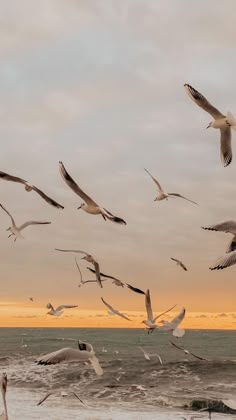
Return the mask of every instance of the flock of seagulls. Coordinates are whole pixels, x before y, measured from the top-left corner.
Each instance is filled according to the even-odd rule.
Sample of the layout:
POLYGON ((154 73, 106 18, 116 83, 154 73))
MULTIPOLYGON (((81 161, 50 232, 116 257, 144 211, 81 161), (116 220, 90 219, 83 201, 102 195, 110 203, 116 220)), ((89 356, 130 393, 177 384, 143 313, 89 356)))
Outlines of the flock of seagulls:
MULTIPOLYGON (((54 248, 59 252, 79 254, 83 255, 81 259, 92 265, 86 269, 96 278, 84 281, 76 256, 75 261, 80 277, 79 287, 89 283, 97 283, 99 287, 103 289, 103 282, 110 280, 116 286, 129 289, 135 293, 145 296, 146 319, 142 321, 146 327, 148 334, 156 330, 170 331, 174 337, 180 338, 185 334, 185 330, 179 326, 184 319, 186 311, 183 307, 175 318, 170 321, 163 319, 157 325, 157 320, 173 309, 176 305, 154 317, 151 302, 150 289, 144 291, 117 278, 101 272, 99 263, 90 253, 80 250, 54 248)), ((220 130, 220 153, 222 162, 225 167, 231 163, 232 159, 231 136, 231 129, 236 130, 236 121, 231 113, 223 114, 217 109, 200 93, 188 84, 183 85, 187 93, 195 103, 215 119, 209 123, 207 128, 211 127, 220 130)), ((60 363, 77 362, 87 363, 94 369, 97 375, 102 375, 103 371, 91 344, 78 341, 78 349, 70 348, 63 348, 38 358, 35 362, 40 365, 51 365, 60 363)), ((122 225, 128 225, 123 218, 117 216, 98 204, 86 193, 81 188, 70 175, 60 160, 59 165, 59 171, 64 181, 71 190, 83 200, 78 208, 92 215, 100 215, 103 219, 122 225)), ((222 258, 211 270, 226 268, 236 263, 236 221, 227 221, 202 229, 230 233, 233 237, 226 251, 227 256, 222 258)), ((11 182, 22 184, 27 192, 35 191, 46 203, 57 209, 64 209, 64 207, 41 190, 22 178, 0 171, 0 179, 11 182)), ((8 210, 0 203, 1 209, 8 215, 11 221, 11 226, 6 230, 10 232, 9 237, 14 236, 14 240, 23 239, 22 231, 28 226, 37 225, 47 225, 51 223, 47 221, 28 221, 17 227, 14 219, 8 210)), ((178 193, 165 192, 160 184, 146 168, 146 173, 151 177, 157 187, 158 191, 154 201, 160 201, 175 198, 181 198, 197 206, 195 201, 189 199, 178 193)), ((78 307, 75 305, 61 305, 55 308, 49 302, 46 306, 49 310, 48 315, 55 316, 61 316, 65 309, 78 307)), ((102 302, 108 309, 109 315, 116 315, 128 321, 132 321, 129 317, 113 307, 101 297, 102 302)), ((5 414, 4 418, 8 420, 6 401, 7 375, 2 374, 1 385, 5 414)), ((185 349, 170 340, 172 346, 200 360, 207 360, 185 349)), ((189 271, 181 260, 171 257, 173 261, 185 271, 189 271)), ((40 400, 38 405, 42 404, 53 392, 48 392, 45 397, 40 400)), ((141 348, 146 360, 150 360, 150 355, 141 348)), ((157 353, 156 355, 162 365, 161 357, 157 353)), ((74 396, 84 403, 73 391, 74 396)), ((34 298, 28 298, 33 302, 34 298)))

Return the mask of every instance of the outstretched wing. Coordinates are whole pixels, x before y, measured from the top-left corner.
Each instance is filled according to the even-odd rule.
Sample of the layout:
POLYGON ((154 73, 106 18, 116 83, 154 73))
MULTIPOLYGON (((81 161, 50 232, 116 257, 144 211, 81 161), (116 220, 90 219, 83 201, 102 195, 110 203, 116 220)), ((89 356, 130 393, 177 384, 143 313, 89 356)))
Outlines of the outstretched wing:
POLYGON ((78 195, 89 205, 98 206, 96 202, 89 197, 76 183, 68 173, 65 168, 62 162, 59 162, 59 170, 61 174, 62 177, 68 186, 78 195))
POLYGON ((178 315, 171 321, 170 322, 170 326, 172 330, 172 328, 174 329, 178 327, 183 320, 185 316, 186 311, 185 308, 182 308, 182 309, 178 315))
POLYGON ((176 307, 176 305, 173 306, 169 309, 160 314, 155 317, 153 321, 155 322, 155 321, 163 315, 167 313, 172 310, 172 309, 176 307))
POLYGON ((60 311, 64 309, 71 308, 75 308, 79 306, 77 305, 61 305, 57 307, 56 310, 56 311, 60 311))
POLYGON ((96 278, 97 282, 102 289, 103 287, 100 276, 100 268, 98 262, 94 260, 93 264, 95 268, 95 270, 96 278))
POLYGON ((72 250, 58 249, 55 248, 55 250, 62 252, 69 252, 76 253, 80 253, 84 255, 87 255, 88 257, 89 254, 83 251, 79 250, 72 250))
POLYGON ((145 295, 145 303, 147 315, 148 320, 152 322, 153 322, 153 313, 151 304, 150 291, 148 288, 145 295))
POLYGON ((64 206, 61 205, 54 200, 50 197, 48 196, 42 191, 35 186, 31 186, 33 190, 41 196, 41 198, 43 198, 46 202, 54 207, 61 209, 64 209, 64 206))
POLYGON ((145 292, 138 288, 134 287, 131 285, 127 283, 125 283, 128 288, 134 292, 135 292, 139 294, 144 294, 145 296, 145 292))
POLYGON ((109 304, 101 297, 102 302, 106 305, 104 306, 108 306, 107 307, 111 312, 115 312, 115 309, 109 304))
POLYGON ((65 362, 80 361, 88 361, 92 356, 91 352, 85 351, 80 351, 76 349, 68 348, 63 348, 59 350, 42 356, 35 361, 35 363, 42 365, 51 365, 65 362))
POLYGON ((202 229, 206 230, 215 231, 221 232, 228 233, 236 234, 236 222, 234 221, 227 221, 225 222, 220 223, 213 225, 211 225, 207 227, 203 227, 202 225, 202 229))
POLYGON ((0 171, 0 179, 2 179, 8 181, 24 184, 25 184, 28 182, 23 179, 22 178, 13 176, 2 171, 0 171))
MULTIPOLYGON (((100 272, 100 276, 105 278, 115 280, 120 280, 116 278, 109 275, 103 274, 105 273, 100 272)), ((86 267, 87 269, 94 273, 95 273, 97 272, 93 269, 89 267, 86 267)))
POLYGON ((78 271, 79 271, 81 284, 85 283, 83 282, 82 273, 81 271, 78 263, 76 258, 75 256, 75 260, 78 271))
POLYGON ((173 196, 175 197, 182 198, 196 205, 197 205, 199 204, 195 202, 177 193, 168 193, 169 196, 173 196))
POLYGON ((0 207, 7 213, 11 220, 13 226, 15 226, 15 222, 13 218, 6 208, 1 204, 0 203, 0 207))
POLYGON ((49 396, 53 394, 53 392, 48 392, 37 404, 37 406, 41 405, 46 399, 48 399, 49 396))
POLYGON ((45 222, 33 221, 30 221, 26 222, 19 227, 19 231, 23 230, 25 228, 32 225, 40 225, 51 224, 51 222, 45 222))
POLYGON ((220 130, 221 134, 220 143, 221 141, 221 146, 220 150, 221 160, 224 166, 225 167, 226 167, 231 163, 232 159, 232 155, 231 138, 231 128, 229 127, 225 128, 221 128, 220 130))
POLYGON ((207 112, 215 119, 219 119, 224 117, 224 115, 209 102, 204 96, 191 86, 189 84, 185 84, 184 86, 186 91, 192 100, 200 107, 207 112))
POLYGON ((176 344, 170 340, 169 339, 169 343, 173 346, 180 350, 184 351, 184 348, 181 347, 176 344))
POLYGON ((218 262, 214 267, 210 267, 210 270, 220 270, 226 268, 235 264, 236 264, 236 252, 232 252, 232 253, 228 255, 225 257, 221 258, 218 262))
POLYGON ((150 176, 153 180, 154 182, 157 186, 159 191, 162 193, 164 192, 160 184, 156 179, 156 178, 153 177, 149 171, 144 168, 144 169, 150 176))

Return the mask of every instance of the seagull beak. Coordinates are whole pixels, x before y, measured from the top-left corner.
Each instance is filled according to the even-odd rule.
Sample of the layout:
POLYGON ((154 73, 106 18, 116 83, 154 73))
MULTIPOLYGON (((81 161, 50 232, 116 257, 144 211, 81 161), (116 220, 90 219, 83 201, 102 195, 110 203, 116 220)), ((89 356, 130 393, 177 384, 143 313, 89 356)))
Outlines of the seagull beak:
POLYGON ((206 128, 207 129, 211 127, 210 123, 206 128))
POLYGON ((157 201, 157 197, 156 199, 155 197, 154 202, 157 201))
POLYGON ((76 209, 81 209, 82 206, 80 206, 76 209))

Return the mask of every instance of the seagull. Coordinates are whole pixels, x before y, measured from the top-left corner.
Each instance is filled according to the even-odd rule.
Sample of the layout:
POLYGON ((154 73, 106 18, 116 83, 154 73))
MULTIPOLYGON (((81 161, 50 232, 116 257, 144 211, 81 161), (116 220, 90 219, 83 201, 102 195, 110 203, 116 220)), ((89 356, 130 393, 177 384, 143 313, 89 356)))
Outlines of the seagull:
POLYGON ((86 194, 75 182, 68 173, 65 168, 62 162, 59 162, 59 170, 63 179, 70 188, 86 202, 82 203, 80 207, 78 207, 78 209, 82 209, 86 212, 90 214, 96 215, 101 214, 104 220, 106 221, 107 219, 116 223, 125 225, 127 224, 124 220, 120 218, 115 216, 107 210, 106 209, 101 207, 86 194))
MULTIPOLYGON (((134 287, 131 285, 127 283, 124 283, 120 280, 114 277, 105 274, 100 272, 100 276, 105 278, 106 279, 110 279, 114 280, 111 282, 117 286, 121 286, 122 287, 126 286, 127 287, 131 290, 135 292, 140 294, 144 294, 145 296, 145 292, 138 288, 134 287)), ((95 274, 95 270, 94 270, 89 267, 86 268, 95 274)), ((91 281, 90 279, 88 282, 91 281)), ((104 281, 104 280, 105 279, 101 280, 104 281)))
POLYGON ((34 302, 34 298, 33 297, 29 297, 29 300, 33 302, 34 302))
POLYGON ((226 253, 229 253, 236 250, 236 222, 234 221, 228 221, 217 224, 209 226, 210 227, 202 227, 202 229, 206 230, 222 232, 227 233, 231 233, 233 236, 232 241, 230 242, 226 251, 226 253))
POLYGON ((144 168, 144 169, 150 176, 153 180, 154 182, 157 186, 158 190, 158 194, 154 201, 160 201, 166 199, 167 201, 169 197, 175 197, 182 198, 192 203, 197 205, 197 203, 179 194, 175 193, 170 193, 164 192, 160 184, 151 174, 148 170, 144 168))
POLYGON ((24 340, 22 338, 21 343, 21 348, 27 348, 27 344, 24 344, 24 340))
POLYGON ((170 344, 180 350, 184 351, 185 354, 190 355, 191 355, 196 358, 200 360, 208 361, 206 360, 208 359, 203 358, 199 356, 198 356, 190 351, 181 347, 177 345, 173 342, 170 340, 169 339, 170 344))
POLYGON ((110 305, 101 297, 102 302, 107 306, 109 310, 108 313, 110 315, 117 315, 124 319, 129 320, 127 321, 132 321, 122 313, 115 309, 110 305))
POLYGON ((26 222, 20 226, 16 226, 15 222, 12 216, 11 215, 1 203, 0 206, 9 216, 11 220, 12 224, 13 225, 6 230, 11 232, 11 233, 8 237, 8 238, 14 235, 15 236, 14 240, 15 242, 17 238, 21 239, 25 239, 24 238, 21 233, 22 230, 27 227, 33 225, 51 224, 51 222, 47 222, 31 221, 26 222))
MULTIPOLYGON (((201 415, 194 415, 190 417, 189 420, 193 420, 201 418, 203 418, 203 416, 201 415)), ((181 417, 181 419, 186 420, 188 420, 184 417, 181 417)))
POLYGON ((25 186, 25 190, 28 192, 32 191, 32 190, 39 194, 45 201, 54 207, 58 208, 59 209, 64 209, 64 207, 51 198, 49 197, 42 191, 33 185, 29 184, 28 182, 21 178, 10 175, 4 172, 0 171, 0 179, 7 180, 5 181, 10 181, 22 184, 25 186))
POLYGON ((211 270, 221 270, 225 268, 229 267, 235 264, 236 264, 236 250, 228 255, 224 257, 223 257, 219 260, 218 261, 215 266, 208 268, 211 270))
POLYGON ((1 416, 0 414, 0 419, 4 420, 8 420, 8 415, 6 399, 7 385, 7 374, 5 372, 2 374, 1 381, 1 390, 3 402, 4 408, 4 412, 1 416))
POLYGON ((157 354, 150 354, 145 351, 142 347, 141 347, 138 348, 143 352, 145 359, 149 361, 151 360, 150 356, 157 356, 161 365, 163 365, 162 359, 161 359, 160 355, 156 353, 157 354))
POLYGON ((55 316, 60 316, 64 312, 63 309, 72 308, 78 307, 78 305, 62 305, 58 306, 55 310, 51 303, 48 303, 46 306, 47 309, 51 309, 50 310, 47 314, 55 316))
POLYGON ((221 135, 221 159, 224 167, 228 166, 232 160, 231 137, 231 126, 235 131, 236 127, 236 121, 229 111, 226 116, 224 115, 211 104, 204 96, 191 86, 189 84, 185 84, 184 86, 188 94, 193 101, 200 107, 211 115, 214 119, 214 121, 210 122, 207 128, 211 127, 216 129, 220 129, 221 135))
POLYGON ((159 329, 167 331, 172 331, 172 334, 176 337, 180 337, 184 336, 185 332, 185 330, 180 328, 177 328, 183 320, 185 316, 185 312, 186 312, 185 308, 182 308, 180 312, 171 322, 165 321, 166 320, 161 321, 162 325, 159 329))
MULTIPOLYGON (((67 397, 69 393, 70 394, 71 394, 78 399, 81 403, 85 405, 83 401, 80 398, 74 391, 70 391, 67 393, 63 391, 62 391, 60 392, 59 392, 59 396, 63 397, 67 397)), ((37 406, 41 405, 44 401, 45 401, 52 395, 57 395, 58 393, 57 391, 51 391, 47 392, 45 396, 38 402, 37 406)))
POLYGON ((88 343, 84 343, 80 342, 79 345, 80 349, 68 348, 63 348, 38 358, 35 362, 39 365, 51 365, 66 362, 70 363, 71 362, 89 362, 92 366, 98 376, 103 375, 103 370, 101 367, 93 349, 92 345, 88 343), (86 350, 81 349, 82 347, 86 350), (84 346, 81 345, 84 344, 84 346))
POLYGON ((148 334, 153 332, 157 327, 156 323, 155 323, 157 319, 166 313, 172 310, 176 305, 175 305, 166 311, 158 315, 154 318, 151 304, 150 291, 148 288, 145 295, 145 303, 147 315, 147 320, 142 321, 141 323, 144 323, 148 328, 148 334))
POLYGON ((100 268, 98 263, 91 254, 88 254, 87 252, 79 250, 71 250, 55 249, 56 251, 65 252, 80 253, 84 255, 85 256, 81 258, 85 260, 88 262, 92 263, 95 269, 96 274, 96 278, 98 285, 102 288, 103 288, 100 276, 100 268))
POLYGON ((171 259, 172 260, 176 262, 178 266, 179 265, 183 270, 188 271, 186 267, 180 260, 170 257, 171 259))

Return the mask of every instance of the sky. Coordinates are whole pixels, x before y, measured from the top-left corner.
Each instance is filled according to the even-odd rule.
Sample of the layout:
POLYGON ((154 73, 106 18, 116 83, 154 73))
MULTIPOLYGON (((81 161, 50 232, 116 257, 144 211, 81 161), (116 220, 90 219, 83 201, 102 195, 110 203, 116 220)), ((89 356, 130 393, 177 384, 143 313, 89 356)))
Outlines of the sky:
MULTIPOLYGON (((1 2, 0 33, 0 133, 1 143, 0 170, 26 179, 65 206, 63 211, 52 208, 35 193, 26 193, 22 185, 0 181, 1 202, 20 224, 28 220, 52 221, 52 225, 28 227, 24 232, 25 240, 7 239, 9 218, 4 212, 0 213, 1 294, 0 299, 0 326, 131 326, 119 319, 107 315, 101 296, 116 308, 134 317, 133 326, 137 326, 145 311, 143 296, 107 282, 102 291, 95 283, 78 288, 79 279, 73 255, 57 253, 54 248, 82 249, 92 254, 99 262, 102 271, 145 290, 150 288, 154 313, 158 313, 177 303, 177 312, 183 305, 187 311, 185 326, 195 328, 236 328, 236 295, 235 266, 219 272, 208 270, 223 255, 231 238, 229 234, 203 231, 200 227, 235 218, 236 198, 236 158, 227 169, 221 165, 219 149, 219 132, 213 129, 205 130, 212 118, 195 105, 186 94, 183 85, 189 83, 203 94, 224 113, 230 111, 236 116, 235 76, 236 72, 235 43, 236 5, 234 0, 219 1, 163 0, 43 0, 39 2, 29 0, 1 2), (83 202, 62 180, 58 168, 58 161, 62 161, 69 173, 96 202, 127 221, 127 226, 119 226, 76 209, 83 202), (180 193, 197 202, 197 206, 183 200, 154 201, 157 189, 143 167, 150 171, 167 191, 180 193), (60 319, 52 320, 45 307, 49 301, 56 306, 63 303, 79 305, 78 309, 68 310, 60 319), (185 272, 171 261, 170 257, 180 258, 189 269, 185 272), (29 296, 34 296, 35 302, 29 302, 29 296)), ((91 278, 86 269, 86 261, 79 262, 85 280, 91 278)))

